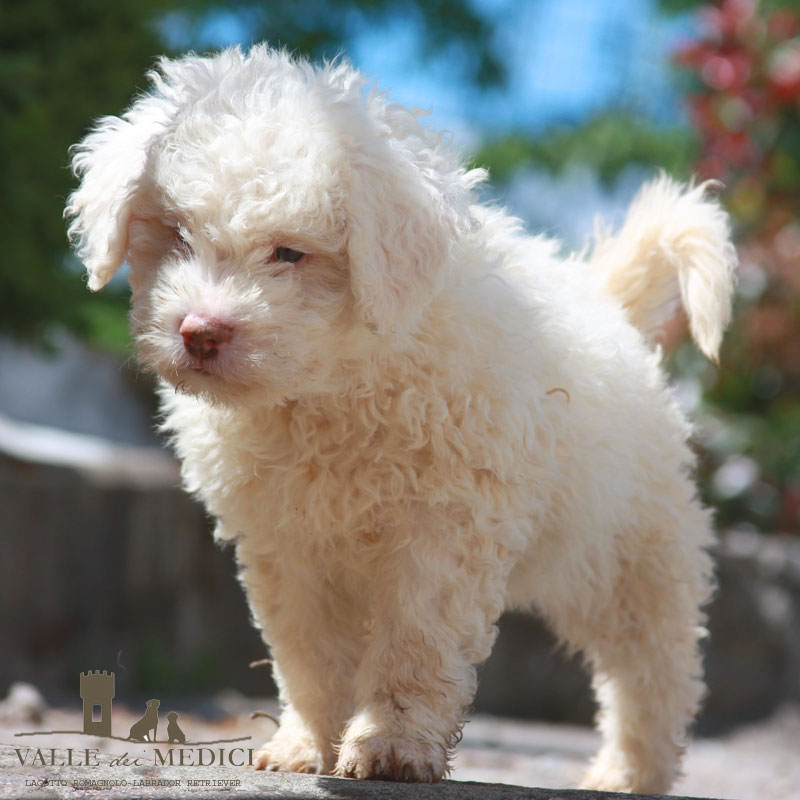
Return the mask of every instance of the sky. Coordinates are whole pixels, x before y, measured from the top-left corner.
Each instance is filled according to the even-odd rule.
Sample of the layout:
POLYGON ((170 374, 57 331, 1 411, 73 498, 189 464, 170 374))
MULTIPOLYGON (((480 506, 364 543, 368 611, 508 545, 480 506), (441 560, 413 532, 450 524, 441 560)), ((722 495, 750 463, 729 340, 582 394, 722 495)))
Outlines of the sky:
POLYGON ((681 117, 680 102, 667 63, 668 53, 687 28, 687 18, 669 19, 656 15, 654 0, 533 0, 513 2, 475 1, 483 14, 496 21, 498 50, 507 59, 509 80, 503 91, 478 92, 460 77, 458 65, 444 60, 424 65, 415 44, 419 36, 410 22, 405 28, 375 29, 363 32, 353 44, 351 55, 366 73, 378 75, 400 101, 434 108, 433 120, 464 134, 473 128, 489 131, 514 127, 540 131, 555 123, 573 124, 602 109, 621 102, 664 124, 681 117))

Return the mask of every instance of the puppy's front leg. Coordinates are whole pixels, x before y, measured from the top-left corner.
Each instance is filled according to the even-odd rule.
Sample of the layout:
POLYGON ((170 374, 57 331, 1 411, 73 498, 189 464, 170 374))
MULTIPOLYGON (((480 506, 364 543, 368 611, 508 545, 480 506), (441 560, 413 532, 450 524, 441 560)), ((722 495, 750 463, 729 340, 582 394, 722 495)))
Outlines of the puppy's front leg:
POLYGON ((450 554, 412 550, 404 554, 393 553, 391 565, 378 571, 381 583, 373 592, 370 639, 355 680, 357 710, 344 731, 335 774, 348 777, 423 782, 439 781, 448 772, 448 760, 459 737, 466 709, 471 705, 476 685, 475 664, 489 654, 495 633, 494 623, 501 610, 500 594, 488 588, 494 582, 455 563, 450 554))
POLYGON ((335 765, 334 745, 353 709, 352 679, 361 653, 363 629, 348 603, 305 562, 280 558, 279 554, 264 555, 250 552, 245 543, 237 547, 237 556, 242 568, 241 577, 254 618, 258 622, 275 663, 273 672, 279 689, 282 710, 279 728, 270 740, 257 752, 254 764, 257 769, 325 774, 330 773, 335 765))

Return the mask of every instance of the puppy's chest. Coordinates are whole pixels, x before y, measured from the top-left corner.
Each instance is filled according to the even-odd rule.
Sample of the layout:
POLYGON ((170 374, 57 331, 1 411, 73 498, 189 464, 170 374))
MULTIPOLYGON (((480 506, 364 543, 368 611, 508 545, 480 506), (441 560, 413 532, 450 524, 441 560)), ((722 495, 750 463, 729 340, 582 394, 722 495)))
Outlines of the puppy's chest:
POLYGON ((258 459, 259 484, 266 504, 280 521, 305 528, 313 532, 343 527, 351 531, 373 529, 378 525, 378 518, 397 514, 399 507, 426 493, 437 467, 428 432, 419 431, 418 440, 406 429, 379 424, 361 424, 355 419, 334 419, 309 415, 294 421, 275 437, 271 451, 258 459))
POLYGON ((220 427, 214 434, 219 444, 207 465, 228 479, 200 490, 211 512, 220 518, 228 535, 258 535, 278 543, 312 541, 323 547, 338 547, 355 540, 369 546, 378 544, 389 532, 409 525, 418 506, 466 507, 474 500, 476 492, 489 491, 494 481, 490 455, 473 438, 468 448, 463 421, 441 409, 438 414, 424 408, 410 410, 403 417, 374 414, 358 406, 345 413, 325 413, 296 406, 240 426, 236 432, 220 427), (230 442, 247 437, 235 448, 230 442))

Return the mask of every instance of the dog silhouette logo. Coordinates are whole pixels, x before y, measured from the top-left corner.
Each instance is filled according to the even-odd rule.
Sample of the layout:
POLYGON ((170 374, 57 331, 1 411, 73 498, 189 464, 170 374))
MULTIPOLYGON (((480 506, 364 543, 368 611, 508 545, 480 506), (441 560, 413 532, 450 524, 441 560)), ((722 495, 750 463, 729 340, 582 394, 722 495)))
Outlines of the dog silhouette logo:
POLYGON ((132 741, 142 742, 146 741, 151 742, 156 742, 158 723, 158 711, 160 704, 159 699, 152 699, 147 701, 146 706, 146 710, 143 716, 131 726, 128 739, 132 741))
POLYGON ((172 711, 167 714, 168 723, 167 730, 168 742, 171 743, 184 744, 186 740, 185 734, 184 733, 177 722, 178 716, 177 712, 172 711))

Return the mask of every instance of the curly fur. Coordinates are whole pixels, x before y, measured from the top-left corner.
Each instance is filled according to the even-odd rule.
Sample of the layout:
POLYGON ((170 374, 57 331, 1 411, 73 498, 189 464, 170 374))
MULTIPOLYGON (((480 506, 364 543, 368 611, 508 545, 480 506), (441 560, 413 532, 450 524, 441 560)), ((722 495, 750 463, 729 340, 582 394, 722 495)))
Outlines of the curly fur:
POLYGON ((261 768, 432 782, 444 775, 476 686, 475 666, 491 653, 498 617, 505 608, 537 609, 570 648, 583 652, 593 672, 604 744, 584 782, 595 789, 662 792, 672 783, 703 688, 698 642, 711 589, 711 520, 694 495, 688 425, 670 393, 658 356, 646 339, 661 320, 662 307, 681 294, 699 344, 713 357, 729 314, 735 260, 725 216, 703 186, 686 189, 663 177, 644 189, 618 234, 602 237, 590 258, 562 256, 552 240, 527 236, 503 210, 476 205, 473 188, 485 178, 482 170, 467 171, 445 138, 419 125, 416 113, 389 102, 343 60, 317 67, 263 47, 161 61, 150 88, 121 118, 104 118, 74 151, 73 165, 82 182, 69 200, 70 233, 87 267, 90 289, 99 289, 127 257, 133 294, 131 319, 142 363, 161 375, 164 422, 183 465, 184 482, 217 519, 217 539, 234 542, 252 614, 272 651, 284 710, 279 731, 258 755, 261 768), (179 331, 190 314, 233 332, 212 359, 192 360, 179 331), (277 260, 278 247, 308 254, 294 265, 277 260))

